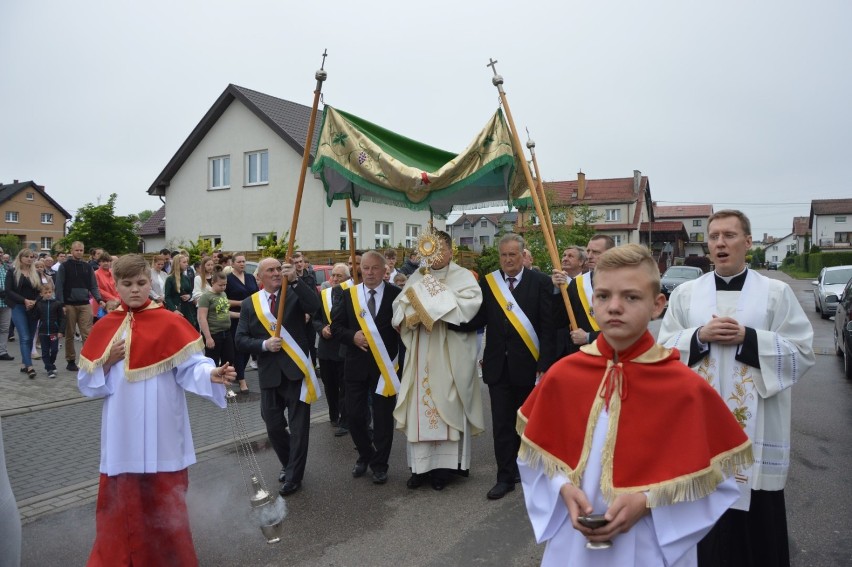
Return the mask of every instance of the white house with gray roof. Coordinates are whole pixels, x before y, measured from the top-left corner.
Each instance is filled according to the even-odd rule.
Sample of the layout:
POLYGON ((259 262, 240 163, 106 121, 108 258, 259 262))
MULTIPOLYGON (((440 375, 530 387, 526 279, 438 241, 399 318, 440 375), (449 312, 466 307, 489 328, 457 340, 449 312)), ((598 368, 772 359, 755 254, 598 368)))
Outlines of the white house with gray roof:
MULTIPOLYGON (((223 92, 147 190, 150 195, 164 197, 168 211, 164 229, 165 246, 173 247, 182 242, 204 237, 231 250, 258 250, 258 240, 273 232, 280 234, 290 230, 310 112, 309 107, 231 84, 223 92)), ((410 247, 428 223, 430 213, 362 200, 359 207, 352 206, 357 248, 382 248, 400 243, 410 247)), ((321 182, 308 171, 297 229, 297 244, 301 249, 322 250, 347 247, 345 201, 335 201, 329 208, 321 182)), ((321 108, 315 129, 314 146, 320 129, 321 108)))

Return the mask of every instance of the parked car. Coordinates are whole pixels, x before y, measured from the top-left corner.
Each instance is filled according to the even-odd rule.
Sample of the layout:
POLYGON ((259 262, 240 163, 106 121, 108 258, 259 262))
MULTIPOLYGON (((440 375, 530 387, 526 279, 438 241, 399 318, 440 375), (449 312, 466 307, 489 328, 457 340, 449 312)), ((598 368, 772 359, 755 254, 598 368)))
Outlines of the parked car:
POLYGON ((850 279, 839 296, 835 297, 837 309, 836 307, 834 330, 834 342, 836 354, 843 357, 844 367, 844 371, 847 378, 852 379, 852 279, 850 279))
POLYGON ((661 277, 661 292, 668 298, 673 290, 679 285, 688 281, 696 279, 703 274, 701 268, 690 266, 672 266, 666 270, 665 274, 661 277))
POLYGON ((767 265, 767 270, 779 270, 781 263, 779 262, 769 262, 767 265))
POLYGON ((826 267, 820 271, 819 278, 811 283, 815 286, 814 293, 815 308, 816 312, 820 313, 823 319, 827 319, 834 315, 837 308, 837 299, 852 276, 852 265, 846 265, 842 266, 826 267), (833 296, 833 300, 829 300, 829 296, 833 296))

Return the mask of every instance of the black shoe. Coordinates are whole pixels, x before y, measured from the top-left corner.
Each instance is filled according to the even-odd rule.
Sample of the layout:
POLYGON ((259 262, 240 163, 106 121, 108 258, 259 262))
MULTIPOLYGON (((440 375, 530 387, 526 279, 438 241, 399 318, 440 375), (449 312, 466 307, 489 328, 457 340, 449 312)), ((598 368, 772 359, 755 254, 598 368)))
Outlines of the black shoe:
POLYGON ((406 483, 407 488, 412 489, 416 489, 423 485, 424 479, 424 475, 416 473, 412 473, 412 474, 406 483))
POLYGON ((362 477, 366 473, 367 467, 367 463, 365 462, 358 461, 355 465, 352 470, 352 477, 357 478, 362 477))
POLYGON ((446 479, 438 477, 431 477, 431 485, 434 490, 439 491, 443 490, 446 485, 446 479))
POLYGON ((286 468, 282 468, 279 473, 278 478, 279 483, 285 483, 286 481, 286 468))
POLYGON ((4 361, 8 361, 15 360, 13 359, 15 358, 7 353, 3 353, 5 354, 0 355, 0 360, 4 361))
POLYGON ((66 366, 66 370, 76 372, 80 370, 74 361, 69 361, 66 366))
POLYGON ((374 471, 372 476, 372 480, 374 484, 385 484, 388 480, 388 476, 386 471, 374 471))
POLYGON ((350 433, 349 432, 348 428, 344 427, 339 427, 334 433, 335 438, 336 437, 341 437, 346 436, 350 433))
POLYGON ((519 474, 514 477, 514 483, 517 484, 521 483, 521 478, 519 474))
POLYGON ((279 490, 279 494, 283 496, 287 496, 296 492, 301 488, 301 482, 286 481, 279 490))
POLYGON ((330 426, 333 428, 338 428, 339 426, 339 424, 337 420, 330 420, 330 426))
POLYGON ((514 483, 497 482, 493 488, 487 493, 487 498, 490 500, 495 500, 503 498, 508 492, 515 491, 514 483))

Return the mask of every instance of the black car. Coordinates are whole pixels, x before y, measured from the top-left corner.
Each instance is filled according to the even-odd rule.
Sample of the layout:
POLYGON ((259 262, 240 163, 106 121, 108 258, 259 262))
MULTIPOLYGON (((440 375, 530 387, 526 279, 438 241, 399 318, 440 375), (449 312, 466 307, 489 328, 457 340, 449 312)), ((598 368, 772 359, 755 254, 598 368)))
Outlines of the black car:
POLYGON ((661 277, 661 292, 668 298, 673 290, 679 285, 691 280, 696 279, 703 274, 701 268, 690 266, 672 266, 666 270, 665 274, 661 277))
POLYGON ((834 334, 834 341, 836 354, 843 357, 844 365, 844 371, 847 378, 852 379, 852 278, 846 284, 839 298, 835 315, 834 334))

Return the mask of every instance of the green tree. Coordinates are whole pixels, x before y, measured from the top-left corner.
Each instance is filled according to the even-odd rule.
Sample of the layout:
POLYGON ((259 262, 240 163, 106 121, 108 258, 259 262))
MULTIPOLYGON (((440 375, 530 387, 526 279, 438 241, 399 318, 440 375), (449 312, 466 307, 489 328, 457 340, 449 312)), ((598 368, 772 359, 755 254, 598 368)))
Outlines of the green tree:
POLYGON ((87 248, 100 247, 114 254, 124 254, 130 252, 137 252, 139 248, 139 239, 135 231, 133 215, 121 216, 115 214, 115 204, 118 194, 112 193, 106 204, 100 205, 86 204, 78 210, 68 234, 58 242, 59 246, 67 250, 73 241, 82 241, 87 248))
MULTIPOLYGON (((283 261, 288 257, 289 231, 286 231, 277 237, 274 232, 270 232, 268 236, 258 241, 258 247, 263 249, 263 257, 272 257, 283 261)), ((294 251, 298 249, 298 245, 294 245, 294 251)))
MULTIPOLYGON (((556 240, 557 254, 561 258, 561 251, 571 245, 578 245, 585 246, 595 233, 594 224, 602 217, 586 204, 574 206, 551 206, 550 211, 556 240)), ((553 268, 540 225, 534 225, 535 220, 534 215, 528 223, 528 229, 525 235, 527 246, 533 257, 533 264, 541 268, 544 273, 550 274, 553 268)), ((552 199, 552 193, 546 193, 549 203, 552 199)))
POLYGON ((14 259, 17 254, 20 250, 22 246, 20 238, 14 235, 7 234, 0 236, 0 248, 2 248, 5 253, 9 254, 10 258, 14 259))
POLYGON ((499 252, 497 246, 490 247, 484 247, 479 257, 475 259, 477 273, 482 277, 491 272, 499 268, 499 252))
POLYGON ((189 257, 189 264, 192 265, 200 260, 205 256, 211 255, 214 249, 213 242, 208 239, 202 238, 200 235, 196 241, 187 243, 182 241, 180 248, 186 251, 189 257))
POLYGON ((137 221, 141 224, 143 224, 153 215, 155 211, 149 210, 144 210, 134 215, 130 215, 133 219, 137 221))

